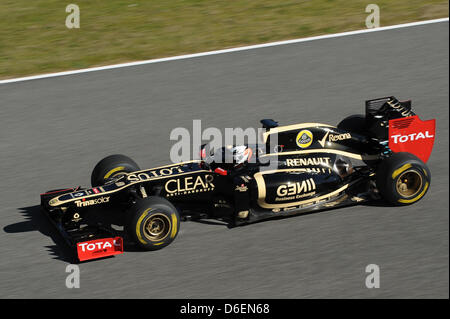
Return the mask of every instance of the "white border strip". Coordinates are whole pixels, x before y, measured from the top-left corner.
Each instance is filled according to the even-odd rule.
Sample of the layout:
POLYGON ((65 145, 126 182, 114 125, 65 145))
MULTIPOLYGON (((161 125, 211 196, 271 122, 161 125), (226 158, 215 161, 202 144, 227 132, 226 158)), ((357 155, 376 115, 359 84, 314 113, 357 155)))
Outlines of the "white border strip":
POLYGON ((190 54, 163 58, 140 61, 103 66, 76 70, 53 73, 17 78, 2 80, 0 80, 0 84, 19 82, 40 79, 91 72, 112 69, 149 64, 171 61, 200 57, 204 56, 235 52, 255 49, 275 46, 291 44, 325 39, 341 37, 366 33, 382 31, 409 27, 444 22, 449 22, 449 17, 445 18, 422 21, 396 25, 369 29, 365 29, 339 33, 316 36, 305 38, 296 39, 260 44, 227 49, 190 54))

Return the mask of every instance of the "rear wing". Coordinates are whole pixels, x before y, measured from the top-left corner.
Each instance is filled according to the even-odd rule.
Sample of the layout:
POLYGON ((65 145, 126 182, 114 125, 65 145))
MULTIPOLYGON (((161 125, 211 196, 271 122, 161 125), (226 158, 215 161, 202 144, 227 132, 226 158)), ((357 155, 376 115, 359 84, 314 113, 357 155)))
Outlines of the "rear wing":
POLYGON ((417 115, 411 110, 411 101, 400 101, 392 96, 390 97, 384 97, 365 101, 366 125, 368 133, 374 137, 385 140, 388 140, 388 128, 389 120, 417 115))
POLYGON ((408 152, 413 154, 420 158, 423 162, 427 162, 431 153, 433 147, 435 135, 435 119, 423 121, 412 111, 412 105, 411 100, 404 101, 400 101, 393 96, 366 100, 366 125, 368 133, 373 137, 383 140, 388 140, 389 148, 394 152, 408 152))

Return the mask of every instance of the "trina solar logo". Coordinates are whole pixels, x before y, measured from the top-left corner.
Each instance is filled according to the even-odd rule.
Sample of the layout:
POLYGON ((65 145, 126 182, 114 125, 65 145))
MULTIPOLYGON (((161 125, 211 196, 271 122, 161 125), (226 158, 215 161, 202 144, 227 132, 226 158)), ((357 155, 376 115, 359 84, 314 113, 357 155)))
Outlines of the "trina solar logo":
POLYGON ((84 207, 94 205, 101 204, 109 202, 110 198, 109 196, 105 197, 102 197, 94 199, 88 200, 79 200, 75 201, 75 203, 77 206, 78 207, 84 207))

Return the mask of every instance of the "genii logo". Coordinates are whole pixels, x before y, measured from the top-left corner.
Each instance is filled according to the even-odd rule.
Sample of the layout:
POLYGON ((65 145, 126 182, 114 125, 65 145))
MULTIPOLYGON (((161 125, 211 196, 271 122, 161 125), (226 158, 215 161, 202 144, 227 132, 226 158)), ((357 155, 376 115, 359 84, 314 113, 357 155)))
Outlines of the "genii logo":
POLYGON ((427 162, 431 153, 433 147, 435 136, 435 120, 421 121, 417 115, 409 117, 396 119, 389 121, 389 148, 394 152, 408 152, 414 154, 424 162, 427 162))
POLYGON ((297 145, 301 148, 306 148, 310 146, 312 144, 313 140, 313 134, 308 130, 302 130, 297 134, 296 141, 297 145))

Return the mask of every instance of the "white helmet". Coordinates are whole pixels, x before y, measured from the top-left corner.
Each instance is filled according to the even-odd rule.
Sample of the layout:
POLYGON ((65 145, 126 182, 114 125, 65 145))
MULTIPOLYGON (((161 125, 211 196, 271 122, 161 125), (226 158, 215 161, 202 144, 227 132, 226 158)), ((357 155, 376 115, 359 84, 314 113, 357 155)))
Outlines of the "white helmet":
POLYGON ((252 155, 252 149, 244 145, 239 145, 241 146, 236 146, 232 148, 233 160, 235 167, 239 167, 240 166, 244 163, 250 160, 250 159, 252 155))

